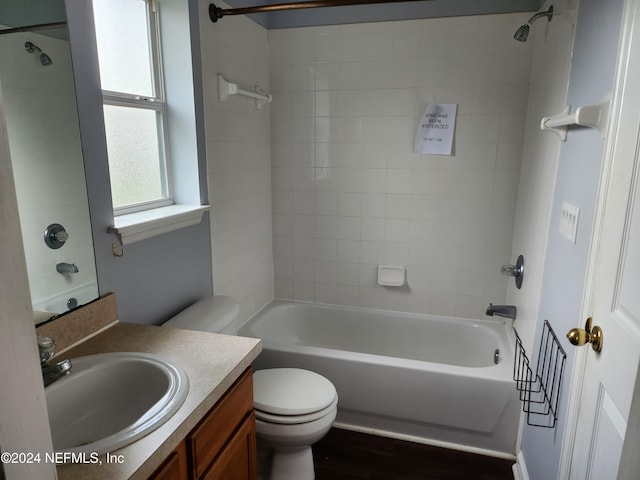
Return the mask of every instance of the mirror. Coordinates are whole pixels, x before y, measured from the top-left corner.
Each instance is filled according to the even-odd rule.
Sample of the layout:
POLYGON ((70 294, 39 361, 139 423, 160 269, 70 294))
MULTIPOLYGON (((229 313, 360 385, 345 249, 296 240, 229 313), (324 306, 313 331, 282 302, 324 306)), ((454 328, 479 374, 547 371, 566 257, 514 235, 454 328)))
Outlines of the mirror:
MULTIPOLYGON (((19 32, 0 34, 0 95, 6 117, 8 137, 32 301, 37 323, 97 298, 98 291, 83 160, 79 133, 70 48, 66 26, 47 29, 31 29, 19 32), (45 243, 45 230, 53 224, 61 224, 69 238, 57 227, 49 228, 50 246, 45 243)), ((1 0, 0 5, 0 29, 4 29, 66 21, 64 0, 1 0)))

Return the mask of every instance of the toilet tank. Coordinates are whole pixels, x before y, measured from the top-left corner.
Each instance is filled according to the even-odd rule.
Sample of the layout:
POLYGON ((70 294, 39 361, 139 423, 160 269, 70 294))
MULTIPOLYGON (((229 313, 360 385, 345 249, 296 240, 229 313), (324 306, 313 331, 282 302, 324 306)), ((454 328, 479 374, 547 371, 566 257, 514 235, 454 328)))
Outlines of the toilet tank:
POLYGON ((215 295, 198 301, 176 315, 163 324, 163 326, 214 333, 237 334, 238 325, 236 321, 239 314, 239 304, 231 297, 219 295, 215 295))

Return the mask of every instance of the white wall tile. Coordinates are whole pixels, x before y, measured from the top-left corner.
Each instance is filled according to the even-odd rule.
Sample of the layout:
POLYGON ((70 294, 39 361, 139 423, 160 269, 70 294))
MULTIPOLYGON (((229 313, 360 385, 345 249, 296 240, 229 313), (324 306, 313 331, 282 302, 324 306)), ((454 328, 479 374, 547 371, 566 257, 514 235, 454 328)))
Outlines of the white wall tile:
POLYGON ((338 215, 345 217, 360 217, 361 213, 361 193, 338 193, 338 215))
MULTIPOLYGON (((497 269, 509 259, 514 218, 528 90, 530 47, 514 48, 511 32, 516 17, 507 14, 291 29, 269 32, 271 59, 271 80, 282 94, 282 105, 272 111, 273 192, 293 191, 293 195, 274 194, 274 252, 283 257, 292 249, 294 283, 276 275, 276 290, 294 298, 435 314, 481 317, 483 304, 506 298, 506 284, 497 269), (412 152, 416 125, 427 103, 458 102, 458 113, 453 156, 419 155, 412 152), (376 282, 376 265, 387 262, 407 266, 407 290, 382 289, 376 282), (282 241, 281 231, 298 240, 289 247, 282 241), (312 277, 309 272, 311 258, 314 262, 312 277)), ((288 274, 288 262, 278 261, 277 273, 288 274)))
POLYGON ((382 287, 360 287, 359 292, 359 306, 370 308, 382 308, 382 287))
MULTIPOLYGON (((291 280, 294 264, 291 256, 293 228, 293 177, 291 168, 293 159, 290 141, 293 94, 290 69, 269 69, 267 31, 248 19, 240 17, 228 20, 224 27, 213 30, 209 28, 209 20, 202 16, 201 38, 204 44, 217 44, 217 49, 203 51, 202 64, 204 78, 214 78, 217 71, 246 84, 257 84, 270 91, 270 79, 278 90, 285 92, 273 105, 273 112, 281 121, 270 124, 270 106, 263 110, 256 110, 253 102, 247 101, 220 103, 215 95, 205 95, 205 123, 207 130, 208 181, 212 206, 211 219, 214 293, 231 295, 240 302, 242 315, 248 318, 273 297, 275 287, 280 295, 291 295, 293 291, 291 280), (271 198, 272 185, 278 193, 271 198), (271 170, 271 155, 275 168, 271 170), (272 146, 271 139, 279 139, 272 146), (272 216, 272 200, 275 212, 272 216)), ((288 46, 283 42, 283 50, 278 50, 284 60, 287 56, 288 46)))
POLYGON ((293 281, 293 299, 299 301, 313 301, 315 296, 315 283, 311 281, 293 281))
MULTIPOLYGON (((336 294, 336 305, 345 305, 350 306, 359 305, 360 291, 360 287, 356 285, 341 285, 336 294)), ((282 298, 288 298, 287 296, 282 298)))
POLYGON ((335 239, 339 238, 338 231, 338 216, 331 216, 325 215, 323 216, 315 216, 315 231, 314 236, 317 238, 322 238, 335 239))
MULTIPOLYGON (((338 257, 338 263, 336 269, 336 280, 338 284, 343 285, 359 285, 360 275, 360 265, 357 263, 344 263, 340 261, 340 254, 338 257)), ((353 260, 354 256, 349 259, 353 260)))
POLYGON ((335 283, 325 283, 315 282, 314 301, 320 303, 335 304, 337 299, 337 292, 338 288, 335 283))
POLYGON ((295 215, 313 215, 315 211, 315 195, 312 189, 311 191, 297 191, 293 192, 293 203, 292 210, 295 215))
POLYGON ((381 217, 367 217, 361 219, 361 239, 364 241, 376 241, 383 242, 385 239, 385 219, 381 217))
POLYGON ((358 240, 361 238, 362 228, 362 222, 363 220, 359 217, 346 217, 338 216, 337 234, 337 238, 341 240, 358 240))

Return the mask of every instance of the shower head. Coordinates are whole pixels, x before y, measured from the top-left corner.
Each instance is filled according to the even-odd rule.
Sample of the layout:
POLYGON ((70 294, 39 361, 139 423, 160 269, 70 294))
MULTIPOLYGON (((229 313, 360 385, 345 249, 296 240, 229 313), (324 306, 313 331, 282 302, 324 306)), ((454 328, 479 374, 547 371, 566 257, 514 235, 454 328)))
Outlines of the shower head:
POLYGON ((42 66, 48 66, 53 63, 50 57, 45 53, 41 49, 41 48, 29 41, 27 41, 24 46, 26 51, 30 53, 35 53, 36 51, 40 53, 39 58, 42 66))
POLYGON ((529 34, 530 29, 530 25, 528 24, 522 24, 517 30, 514 35, 514 39, 521 42, 526 42, 527 39, 529 34))
POLYGON ((539 18, 546 16, 548 21, 552 20, 554 7, 551 5, 548 10, 537 13, 530 18, 527 23, 520 26, 517 30, 514 35, 514 39, 521 42, 526 42, 529 34, 530 29, 530 25, 532 24, 539 18))
POLYGON ((41 51, 40 58, 41 65, 46 66, 48 66, 52 64, 53 63, 51 59, 46 53, 42 52, 41 51))

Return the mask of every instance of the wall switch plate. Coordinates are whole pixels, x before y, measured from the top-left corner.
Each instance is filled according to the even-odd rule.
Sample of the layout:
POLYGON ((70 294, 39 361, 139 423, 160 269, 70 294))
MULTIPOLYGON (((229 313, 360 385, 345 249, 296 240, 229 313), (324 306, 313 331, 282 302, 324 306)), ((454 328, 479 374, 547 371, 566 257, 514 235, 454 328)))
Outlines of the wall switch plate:
POLYGON ((577 207, 563 201, 559 232, 565 237, 574 244, 576 243, 577 229, 580 209, 577 207))

